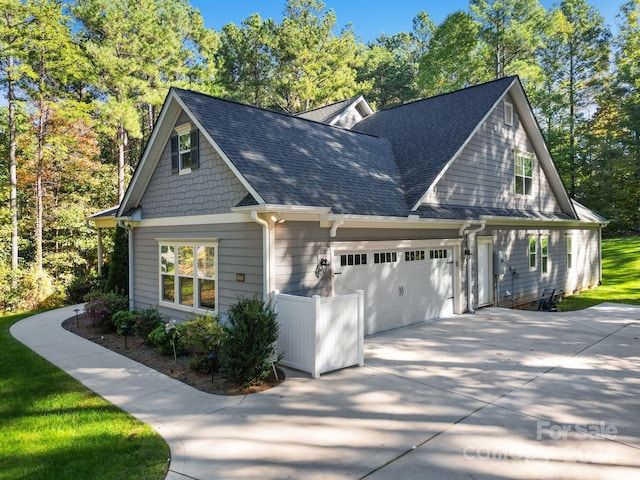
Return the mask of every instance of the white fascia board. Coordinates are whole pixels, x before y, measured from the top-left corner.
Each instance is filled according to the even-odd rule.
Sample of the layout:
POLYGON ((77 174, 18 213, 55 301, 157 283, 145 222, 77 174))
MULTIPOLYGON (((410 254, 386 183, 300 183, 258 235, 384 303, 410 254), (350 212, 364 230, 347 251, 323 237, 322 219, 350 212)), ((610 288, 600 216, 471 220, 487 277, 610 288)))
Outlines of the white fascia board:
POLYGON ((566 227, 570 226, 581 227, 585 227, 603 225, 599 222, 587 222, 579 220, 568 220, 560 219, 556 220, 546 219, 538 219, 514 217, 486 216, 480 216, 480 220, 485 221, 487 226, 491 225, 492 226, 502 225, 506 226, 543 227, 566 227))
POLYGON ((205 225, 227 224, 236 223, 251 223, 252 220, 249 214, 235 213, 219 214, 200 215, 188 216, 166 217, 143 219, 137 224, 141 227, 161 227, 172 226, 205 225))
POLYGON ((321 227, 330 227, 337 221, 342 221, 340 228, 417 228, 440 229, 457 229, 464 224, 467 220, 447 220, 439 219, 419 218, 411 216, 407 217, 369 216, 360 215, 330 215, 321 219, 321 227))
POLYGON ((412 211, 416 211, 425 200, 431 191, 444 175, 453 163, 482 126, 500 103, 503 100, 507 93, 518 80, 514 79, 511 84, 506 88, 502 94, 484 116, 471 133, 439 173, 417 203, 413 206, 412 211))
POLYGON ((329 214, 331 211, 330 207, 301 206, 293 205, 263 204, 250 206, 234 207, 231 208, 232 212, 239 212, 237 213, 255 211, 259 213, 274 213, 301 214, 324 215, 329 214))

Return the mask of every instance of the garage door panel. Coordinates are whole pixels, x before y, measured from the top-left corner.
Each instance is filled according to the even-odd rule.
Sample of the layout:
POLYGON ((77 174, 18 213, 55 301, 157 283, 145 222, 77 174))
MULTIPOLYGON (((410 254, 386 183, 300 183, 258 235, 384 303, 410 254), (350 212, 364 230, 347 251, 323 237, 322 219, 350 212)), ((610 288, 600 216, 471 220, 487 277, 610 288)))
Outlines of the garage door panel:
POLYGON ((347 294, 359 289, 365 291, 365 334, 367 335, 418 322, 453 314, 453 262, 452 248, 438 248, 407 251, 401 250, 393 250, 394 256, 390 257, 388 252, 366 252, 366 258, 361 258, 358 265, 350 258, 348 265, 343 255, 339 253, 334 256, 335 288, 336 294, 347 294))

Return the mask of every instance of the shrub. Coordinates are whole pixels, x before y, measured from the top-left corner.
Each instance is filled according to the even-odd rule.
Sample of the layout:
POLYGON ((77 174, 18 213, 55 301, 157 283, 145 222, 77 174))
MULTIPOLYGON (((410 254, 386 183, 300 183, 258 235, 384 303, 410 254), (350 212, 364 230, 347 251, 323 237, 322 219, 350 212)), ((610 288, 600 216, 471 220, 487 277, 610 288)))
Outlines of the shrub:
POLYGON ((150 333, 160 325, 164 325, 165 321, 165 317, 155 308, 150 308, 138 312, 138 315, 132 329, 136 335, 143 338, 148 339, 150 333))
POLYGON ((179 326, 183 341, 187 346, 191 348, 193 356, 190 362, 190 368, 204 372, 208 372, 210 368, 209 354, 218 352, 218 349, 224 330, 219 324, 219 317, 209 313, 206 315, 197 317, 179 326))
POLYGON ((114 314, 120 311, 128 309, 128 300, 126 296, 122 296, 111 292, 107 293, 98 292, 89 295, 89 299, 85 306, 85 311, 90 323, 94 325, 98 328, 106 332, 111 331, 115 331, 115 325, 113 321, 114 314))
POLYGON ((150 343, 164 355, 173 355, 175 360, 177 361, 177 356, 182 355, 185 349, 180 330, 176 325, 174 320, 157 326, 148 336, 150 343))
POLYGON ((10 265, 0 265, 0 301, 2 310, 15 311, 28 311, 49 306, 57 306, 61 300, 55 291, 53 279, 46 271, 38 271, 33 265, 26 268, 21 267, 16 271, 12 271, 10 265))
POLYGON ((277 315, 270 304, 255 298, 240 298, 237 303, 230 307, 228 323, 224 327, 224 335, 220 345, 220 353, 219 357, 221 373, 232 381, 241 385, 259 384, 269 375, 270 365, 266 363, 266 359, 272 354, 273 347, 278 337, 277 315))
POLYGON ((122 310, 115 313, 112 318, 114 324, 118 335, 124 335, 125 333, 123 326, 128 325, 129 327, 129 333, 132 333, 134 325, 136 324, 140 312, 136 311, 122 310))
POLYGON ((74 278, 66 287, 66 293, 68 301, 73 304, 85 302, 88 294, 95 292, 99 292, 103 290, 105 281, 102 276, 94 273, 90 273, 88 274, 79 276, 74 278))

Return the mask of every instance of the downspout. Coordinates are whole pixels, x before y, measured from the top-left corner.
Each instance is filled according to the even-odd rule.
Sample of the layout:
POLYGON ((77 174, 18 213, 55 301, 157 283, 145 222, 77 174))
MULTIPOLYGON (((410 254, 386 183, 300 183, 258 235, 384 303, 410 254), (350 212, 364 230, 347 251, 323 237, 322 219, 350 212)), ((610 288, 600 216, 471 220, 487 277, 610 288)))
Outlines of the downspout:
MULTIPOLYGON (((471 259, 470 253, 467 259, 467 266, 466 264, 467 272, 467 313, 476 313, 472 306, 471 300, 472 284, 471 259)), ((466 242, 467 248, 470 252, 469 245, 470 241, 475 237, 475 234, 483 230, 486 226, 486 222, 483 221, 478 228, 465 232, 466 238, 466 242)), ((461 234, 463 230, 461 227, 460 232, 461 234)), ((464 227, 468 229, 468 226, 464 227)))
POLYGON ((251 219, 263 227, 263 298, 265 302, 268 302, 270 293, 270 282, 271 274, 270 255, 270 230, 268 222, 258 216, 257 211, 251 211, 251 219))
POLYGON ((119 220, 118 225, 128 231, 128 265, 129 287, 129 307, 130 311, 134 310, 135 295, 134 294, 134 242, 133 227, 126 224, 124 220, 119 220))

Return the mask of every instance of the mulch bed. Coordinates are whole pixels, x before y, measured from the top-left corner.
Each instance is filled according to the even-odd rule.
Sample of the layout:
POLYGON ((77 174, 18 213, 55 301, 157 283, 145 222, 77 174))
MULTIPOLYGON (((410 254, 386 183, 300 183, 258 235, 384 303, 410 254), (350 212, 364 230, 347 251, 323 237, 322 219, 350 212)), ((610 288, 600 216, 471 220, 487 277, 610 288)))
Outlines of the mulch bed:
POLYGON ((63 327, 67 330, 94 342, 104 347, 145 365, 204 392, 220 395, 243 395, 263 391, 276 386, 284 381, 284 373, 281 369, 277 369, 279 381, 276 379, 273 373, 260 385, 243 388, 230 382, 218 374, 202 373, 189 368, 190 356, 180 356, 175 362, 173 356, 162 355, 142 338, 130 335, 126 339, 126 348, 124 336, 120 336, 115 333, 105 333, 89 324, 86 316, 80 315, 76 324, 76 318, 73 317, 63 322, 63 327))

